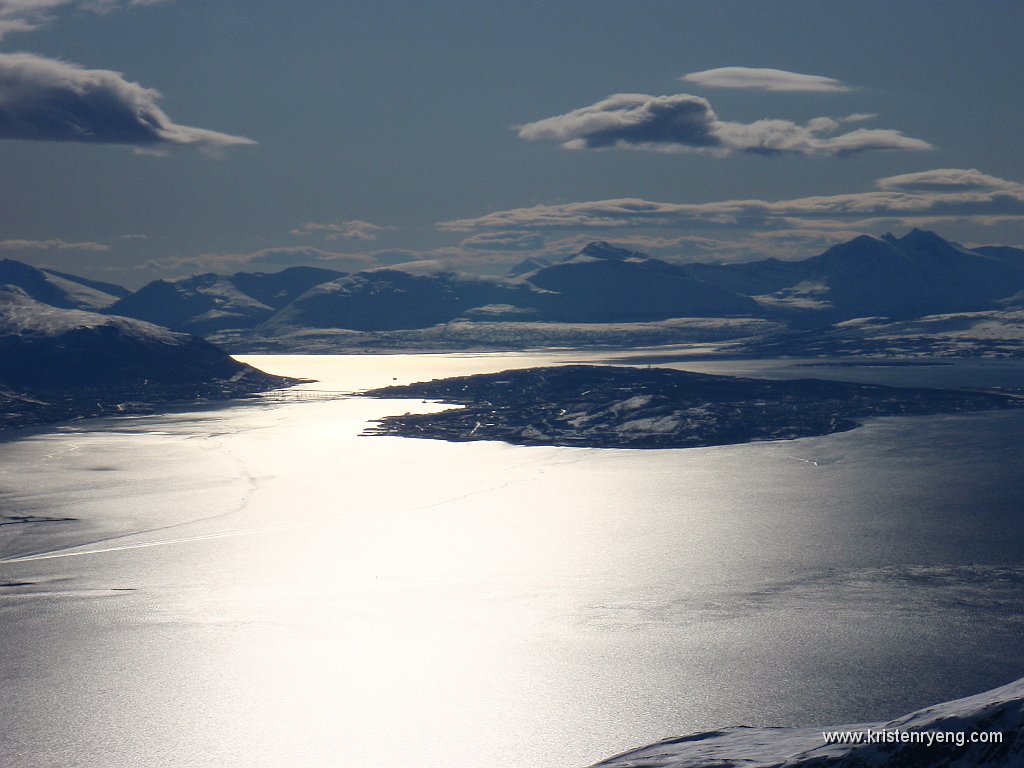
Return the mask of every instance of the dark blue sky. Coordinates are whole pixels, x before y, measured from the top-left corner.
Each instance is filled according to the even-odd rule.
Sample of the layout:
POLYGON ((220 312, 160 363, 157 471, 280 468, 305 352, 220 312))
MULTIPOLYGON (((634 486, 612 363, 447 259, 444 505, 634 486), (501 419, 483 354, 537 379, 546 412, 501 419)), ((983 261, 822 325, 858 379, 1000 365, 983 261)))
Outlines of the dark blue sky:
POLYGON ((480 271, 499 271, 530 253, 564 253, 600 238, 669 258, 715 260, 808 256, 855 234, 924 227, 961 242, 1024 244, 1024 154, 1018 148, 1024 123, 1024 4, 978 0, 958 2, 718 2, 286 2, 274 0, 0 0, 0 164, 0 255, 136 285, 158 276, 204 271, 267 270, 304 262, 349 269, 415 260, 480 271))

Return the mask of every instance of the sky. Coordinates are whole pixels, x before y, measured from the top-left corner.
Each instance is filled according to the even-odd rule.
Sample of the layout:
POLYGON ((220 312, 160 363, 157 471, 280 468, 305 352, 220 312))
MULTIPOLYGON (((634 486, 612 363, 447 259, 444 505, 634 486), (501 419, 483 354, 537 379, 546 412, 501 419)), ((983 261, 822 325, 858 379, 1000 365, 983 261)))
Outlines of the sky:
POLYGON ((519 1, 139 0, 0 0, 0 256, 135 287, 154 279, 200 272, 270 271, 301 263, 350 271, 397 264, 501 274, 526 256, 563 257, 596 239, 671 260, 714 262, 806 258, 850 237, 925 228, 964 244, 1024 244, 1024 52, 1024 3, 981 0, 899 0, 519 1))

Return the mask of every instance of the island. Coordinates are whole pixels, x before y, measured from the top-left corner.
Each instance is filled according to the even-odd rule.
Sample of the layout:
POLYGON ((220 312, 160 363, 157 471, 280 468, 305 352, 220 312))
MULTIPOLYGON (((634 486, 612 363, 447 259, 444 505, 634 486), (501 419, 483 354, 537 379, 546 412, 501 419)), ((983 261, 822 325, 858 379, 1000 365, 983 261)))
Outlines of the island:
POLYGON ((363 434, 441 439, 451 441, 497 440, 513 444, 648 449, 697 447, 816 436, 854 429, 867 417, 948 413, 1021 407, 1024 399, 1009 393, 892 387, 810 379, 770 380, 702 374, 671 369, 598 365, 567 365, 514 370, 375 389, 362 394, 376 398, 432 400, 459 406, 439 412, 387 416, 374 423, 363 434))

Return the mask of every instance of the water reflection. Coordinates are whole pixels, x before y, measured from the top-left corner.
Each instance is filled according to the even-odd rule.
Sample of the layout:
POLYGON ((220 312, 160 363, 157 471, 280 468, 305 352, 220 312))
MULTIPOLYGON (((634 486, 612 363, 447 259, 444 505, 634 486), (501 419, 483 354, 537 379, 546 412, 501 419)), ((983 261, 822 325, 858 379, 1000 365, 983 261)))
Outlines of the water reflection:
MULTIPOLYGON (((11 512, 73 517, 78 522, 0 526, 0 591, 3 766, 359 766, 389 763, 423 766, 573 766, 674 733, 732 723, 799 724, 876 719, 1008 681, 1021 668, 1022 501, 1024 417, 1014 412, 878 421, 850 433, 796 441, 673 451, 608 451, 358 437, 365 422, 389 412, 430 406, 353 398, 83 422, 0 447, 0 496, 11 512)), ((260 359, 272 372, 319 377, 318 387, 348 389, 533 364, 548 357, 445 356, 260 359)))

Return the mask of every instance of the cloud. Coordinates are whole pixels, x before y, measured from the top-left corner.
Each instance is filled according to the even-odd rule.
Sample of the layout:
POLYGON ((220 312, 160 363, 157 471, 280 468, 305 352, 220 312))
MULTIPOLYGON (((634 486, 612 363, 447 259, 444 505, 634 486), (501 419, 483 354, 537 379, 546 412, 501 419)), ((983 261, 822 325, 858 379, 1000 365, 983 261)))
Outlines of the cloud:
POLYGON ((996 191, 1020 191, 1022 184, 987 175, 976 169, 936 169, 928 171, 898 175, 878 180, 877 185, 880 189, 917 192, 996 191))
POLYGON ((109 245, 93 242, 68 242, 58 239, 37 240, 9 239, 0 241, 0 251, 46 250, 74 250, 96 252, 105 252, 110 250, 109 245))
POLYGON ((702 98, 685 94, 656 97, 639 94, 615 94, 600 102, 565 114, 526 124, 518 128, 518 137, 528 140, 556 140, 569 149, 595 149, 617 147, 656 149, 661 148, 717 148, 720 143, 710 132, 717 119, 708 102, 702 98))
POLYGON ((10 32, 29 32, 35 30, 50 20, 50 12, 60 7, 68 4, 70 0, 0 0, 0 38, 10 32))
POLYGON ((121 74, 110 70, 89 70, 76 65, 28 53, 0 54, 0 139, 102 143, 133 145, 142 150, 159 151, 174 147, 190 146, 213 152, 231 146, 255 144, 252 139, 174 123, 157 105, 159 92, 125 80, 121 74))
POLYGON ((735 88, 782 92, 842 92, 850 90, 848 86, 832 78, 816 75, 808 75, 770 68, 725 67, 686 74, 678 79, 710 88, 735 88))
POLYGON ((55 12, 61 9, 74 8, 104 14, 124 7, 155 5, 165 0, 0 0, 0 40, 6 33, 31 32, 53 21, 55 12))
POLYGON ((477 250, 513 251, 535 250, 544 246, 545 237, 535 233, 509 232, 486 232, 474 235, 463 240, 460 245, 465 248, 477 250))
POLYGON ((323 234, 327 240, 335 241, 343 239, 363 241, 372 241, 377 239, 380 233, 396 230, 391 226, 383 226, 360 220, 351 220, 338 223, 326 223, 306 222, 299 227, 290 231, 291 235, 302 236, 314 234, 323 234))
POLYGON ((771 201, 755 199, 738 199, 701 203, 670 203, 631 198, 578 202, 498 211, 475 218, 442 222, 437 225, 442 231, 469 232, 499 231, 505 236, 512 232, 571 231, 603 231, 638 228, 739 229, 790 229, 816 222, 815 228, 834 226, 847 229, 883 219, 905 220, 909 217, 927 217, 931 219, 962 220, 966 217, 983 224, 1024 216, 1024 184, 984 175, 975 170, 942 169, 879 179, 872 191, 771 201))
MULTIPOLYGON (((592 105, 563 114, 518 126, 518 137, 527 140, 552 140, 560 142, 564 148, 577 150, 588 149, 596 150, 613 148, 665 152, 698 152, 719 156, 737 153, 750 154, 848 155, 873 150, 926 150, 932 148, 926 141, 905 136, 897 130, 860 129, 835 135, 844 121, 826 117, 815 118, 802 125, 787 120, 767 119, 749 123, 721 121, 705 98, 687 94, 653 96, 642 94, 616 94, 592 105)), ((867 119, 865 114, 844 118, 845 122, 867 119)))
POLYGON ((840 123, 849 123, 869 121, 878 117, 878 114, 874 113, 853 113, 840 119, 840 123))
POLYGON ((104 14, 127 7, 146 6, 161 4, 170 0, 81 0, 75 4, 79 8, 100 14, 104 14))

